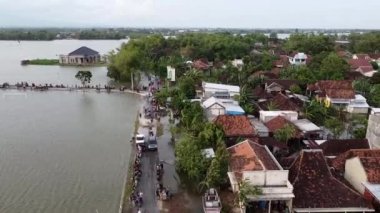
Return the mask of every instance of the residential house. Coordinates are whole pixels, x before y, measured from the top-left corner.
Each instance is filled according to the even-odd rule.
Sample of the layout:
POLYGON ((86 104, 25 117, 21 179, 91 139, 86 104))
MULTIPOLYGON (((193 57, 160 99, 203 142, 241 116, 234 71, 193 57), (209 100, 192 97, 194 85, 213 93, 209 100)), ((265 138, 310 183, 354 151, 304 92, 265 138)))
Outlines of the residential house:
MULTIPOLYGON (((221 93, 229 95, 225 98, 232 98, 235 96, 239 96, 240 94, 240 87, 238 86, 221 84, 211 83, 206 82, 202 82, 202 88, 203 90, 202 99, 206 99, 213 96, 217 95, 221 93)), ((220 96, 217 98, 221 98, 220 96)))
POLYGON ((300 120, 295 120, 291 121, 294 126, 299 130, 303 138, 314 139, 318 139, 323 138, 323 130, 318 126, 313 123, 307 119, 298 119, 300 120))
POLYGON ((374 70, 372 64, 370 63, 371 59, 359 58, 357 59, 350 59, 348 62, 350 66, 351 71, 359 72, 360 73, 364 76, 368 77, 372 77, 373 74, 377 72, 377 71, 374 70))
POLYGON ((379 150, 361 149, 363 150, 351 150, 334 159, 333 163, 334 169, 338 170, 340 175, 343 175, 345 179, 351 186, 365 197, 369 201, 373 204, 378 212, 380 209, 380 196, 379 192, 380 186, 380 154, 379 150))
POLYGON ((352 59, 357 60, 365 60, 369 61, 371 60, 371 56, 370 58, 369 54, 353 54, 352 59))
POLYGON ((277 93, 275 96, 269 99, 260 101, 256 103, 257 107, 261 110, 268 111, 293 111, 300 112, 304 103, 301 100, 294 96, 293 97, 289 97, 286 95, 281 93, 277 93))
POLYGON ((244 64, 243 60, 241 59, 235 59, 231 62, 232 64, 232 65, 240 70, 243 68, 244 64))
POLYGON ((369 106, 366 101, 366 98, 361 95, 357 94, 356 96, 355 94, 355 99, 351 100, 349 104, 347 106, 347 112, 351 113, 364 114, 368 114, 369 106))
POLYGON ((193 68, 198 70, 205 71, 209 70, 210 66, 208 60, 206 59, 199 59, 194 61, 193 61, 191 65, 192 65, 193 68))
POLYGON ((319 81, 314 84, 308 85, 307 90, 316 94, 317 100, 322 101, 323 101, 326 107, 330 107, 331 105, 342 106, 346 107, 347 106, 354 100, 355 100, 355 92, 353 88, 352 83, 351 81, 343 80, 321 80, 323 81, 319 81))
POLYGON ((235 144, 237 140, 246 138, 250 138, 255 137, 256 134, 254 129, 248 117, 244 115, 218 115, 214 121, 214 123, 220 126, 223 130, 226 138, 226 142, 227 146, 230 146, 235 144))
POLYGON ((340 212, 344 213, 351 212, 374 212, 374 210, 365 200, 360 194, 356 192, 334 177, 330 171, 324 156, 322 150, 303 150, 291 166, 289 170, 289 179, 294 188, 294 193, 295 197, 293 201, 293 208, 294 212, 340 212))
POLYGON ((371 107, 370 110, 370 114, 375 115, 373 114, 378 114, 376 115, 380 114, 380 108, 371 107))
POLYGON ((368 139, 371 149, 380 149, 380 115, 378 114, 370 114, 368 120, 367 130, 366 134, 366 138, 368 139))
POLYGON ((257 136, 262 137, 268 137, 269 135, 269 131, 265 124, 258 119, 253 116, 248 115, 248 117, 257 135, 257 136))
POLYGON ((252 94, 253 100, 260 101, 258 102, 263 101, 264 101, 268 99, 273 98, 273 95, 271 93, 267 93, 265 89, 260 85, 259 85, 257 86, 253 89, 253 90, 251 94, 252 94))
POLYGON ((374 54, 369 54, 369 55, 373 62, 376 62, 379 66, 380 64, 380 53, 372 53, 374 54))
POLYGON ((372 77, 377 71, 378 70, 374 70, 373 67, 374 66, 362 66, 358 68, 354 71, 361 73, 363 76, 368 77, 372 77))
POLYGON ((63 65, 93 65, 101 63, 101 57, 99 53, 99 52, 84 46, 83 46, 72 52, 67 55, 60 55, 59 58, 59 63, 63 65))
POLYGON ((290 57, 289 58, 289 63, 292 65, 306 65, 308 61, 308 55, 305 54, 305 53, 299 52, 301 53, 296 53, 296 54, 290 57))
POLYGON ((206 116, 208 120, 212 120, 219 115, 244 115, 245 111, 239 106, 238 102, 230 99, 219 99, 214 97, 210 97, 201 104, 201 105, 205 112, 206 116))
POLYGON ((344 153, 352 149, 370 149, 369 144, 367 139, 331 139, 327 140, 305 140, 303 141, 307 148, 310 149, 321 149, 323 152, 326 158, 328 158, 332 159, 339 155, 344 153))
MULTIPOLYGON (((261 188, 262 194, 254 196, 253 195, 248 197, 250 204, 260 203, 267 208, 265 212, 285 211, 292 212, 292 199, 294 198, 293 187, 288 180, 288 170, 283 169, 272 154, 267 147, 251 141, 249 139, 227 148, 230 155, 230 158, 228 175, 233 192, 239 192, 239 183, 243 180, 254 186, 261 188)), ((247 212, 255 212, 254 205, 250 205, 247 210, 247 212)), ((244 208, 242 212, 246 212, 244 208)))
POLYGON ((298 113, 295 111, 260 111, 260 117, 259 117, 261 122, 265 123, 279 116, 284 117, 288 120, 293 121, 298 119, 298 113))
POLYGON ((290 63, 289 64, 289 59, 287 55, 279 55, 279 59, 275 61, 274 62, 274 66, 278 68, 284 68, 288 67, 290 63))
POLYGON ((282 128, 286 125, 294 126, 295 132, 294 138, 296 138, 319 139, 323 137, 323 130, 319 127, 317 126, 313 123, 306 119, 294 120, 289 120, 285 117, 279 116, 272 119, 265 123, 265 124, 268 128, 270 135, 273 135, 276 131, 277 130, 282 128))
POLYGON ((290 90, 292 86, 298 86, 299 84, 299 82, 295 80, 274 79, 273 79, 270 79, 265 81, 265 89, 268 93, 285 91, 286 90, 290 90))

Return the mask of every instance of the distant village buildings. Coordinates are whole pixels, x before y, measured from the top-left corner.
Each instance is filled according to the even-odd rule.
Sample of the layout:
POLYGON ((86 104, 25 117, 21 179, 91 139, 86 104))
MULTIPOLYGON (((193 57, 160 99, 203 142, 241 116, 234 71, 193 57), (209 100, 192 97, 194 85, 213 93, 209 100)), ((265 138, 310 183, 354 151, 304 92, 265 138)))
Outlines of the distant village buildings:
POLYGON ((59 58, 59 63, 62 65, 94 65, 98 64, 102 62, 100 54, 96 51, 87 47, 83 46, 72 52, 67 55, 60 55, 59 58))

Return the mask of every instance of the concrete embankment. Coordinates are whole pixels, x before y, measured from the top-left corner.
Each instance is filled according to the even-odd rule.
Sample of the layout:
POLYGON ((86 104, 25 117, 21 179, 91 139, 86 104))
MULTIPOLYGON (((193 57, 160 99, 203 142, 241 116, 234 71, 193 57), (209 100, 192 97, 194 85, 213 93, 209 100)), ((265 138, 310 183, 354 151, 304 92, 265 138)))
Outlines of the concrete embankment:
POLYGON ((82 88, 68 87, 62 88, 50 87, 46 88, 30 87, 22 88, 24 87, 17 87, 12 85, 6 88, 0 88, 0 91, 11 91, 9 92, 17 91, 21 92, 26 91, 34 91, 38 92, 45 91, 60 91, 79 92, 77 91, 84 92, 89 92, 110 93, 125 93, 138 95, 143 96, 147 96, 149 92, 143 91, 139 92, 127 89, 122 90, 118 89, 113 89, 109 90, 102 88, 103 89, 89 88, 82 88))

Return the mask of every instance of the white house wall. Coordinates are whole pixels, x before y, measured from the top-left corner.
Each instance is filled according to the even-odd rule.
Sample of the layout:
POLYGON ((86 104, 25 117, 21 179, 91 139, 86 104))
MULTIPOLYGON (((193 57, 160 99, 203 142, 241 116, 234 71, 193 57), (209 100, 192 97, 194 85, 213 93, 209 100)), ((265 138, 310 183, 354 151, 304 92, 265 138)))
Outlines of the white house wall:
POLYGON ((367 181, 367 176, 365 171, 358 157, 354 157, 356 158, 353 158, 346 160, 345 168, 345 172, 344 176, 347 181, 358 191, 362 194, 364 194, 365 189, 362 183, 367 181))

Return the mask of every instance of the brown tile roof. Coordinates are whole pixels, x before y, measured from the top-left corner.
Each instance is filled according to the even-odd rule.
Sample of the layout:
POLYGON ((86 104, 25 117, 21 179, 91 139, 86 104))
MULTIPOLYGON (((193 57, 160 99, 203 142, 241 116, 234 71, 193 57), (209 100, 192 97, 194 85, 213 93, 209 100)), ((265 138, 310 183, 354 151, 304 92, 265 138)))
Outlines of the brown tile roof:
POLYGON ((249 137, 253 136, 255 132, 253 127, 250 122, 250 121, 247 116, 243 115, 220 115, 213 121, 217 124, 221 126, 224 132, 227 137, 238 137, 240 136, 245 137, 249 137))
POLYGON ((229 163, 230 167, 230 171, 235 172, 249 171, 266 170, 278 170, 280 169, 277 165, 275 161, 272 157, 270 152, 263 146, 249 140, 246 140, 242 142, 228 148, 227 149, 230 155, 230 161, 229 163))
POLYGON ((266 85, 268 86, 274 83, 275 83, 279 85, 285 90, 289 90, 291 86, 295 85, 299 85, 299 81, 295 80, 291 80, 277 79, 269 79, 265 81, 266 85))
POLYGON ((380 157, 359 157, 360 161, 367 175, 367 181, 371 183, 379 184, 380 182, 380 157))
POLYGON ((255 100, 256 99, 267 99, 273 97, 273 95, 269 93, 268 94, 264 88, 260 86, 256 86, 252 92, 252 94, 255 100))
POLYGON ((370 60, 364 59, 350 59, 348 62, 349 66, 350 64, 351 69, 355 70, 356 69, 362 66, 371 66, 370 62, 368 61, 370 60))
POLYGON ((344 173, 345 168, 345 164, 346 160, 355 157, 380 157, 380 150, 370 149, 352 149, 348 151, 339 155, 334 159, 332 160, 331 165, 336 171, 342 174, 344 173))
POLYGON ((268 100, 267 103, 268 104, 272 102, 272 103, 275 107, 277 110, 296 111, 300 111, 301 107, 297 104, 295 99, 293 97, 292 99, 281 93, 277 93, 273 98, 268 100))
POLYGON ((335 208, 352 208, 359 207, 368 208, 368 206, 364 199, 361 195, 354 191, 332 176, 325 160, 322 150, 303 150, 291 167, 289 171, 289 181, 293 184, 295 197, 293 201, 295 208, 311 208, 309 209, 318 208, 324 209, 335 208))
POLYGON ((356 98, 355 97, 355 92, 352 85, 352 81, 346 80, 321 80, 323 81, 319 81, 314 84, 308 85, 308 90, 313 91, 320 91, 326 95, 331 98, 352 99, 356 98))
POLYGON ((359 60, 363 59, 367 60, 371 58, 370 57, 368 54, 364 53, 358 53, 360 54, 355 54, 358 59, 359 60))
POLYGON ((274 118, 265 123, 265 124, 268 128, 269 132, 274 132, 278 129, 279 129, 283 128, 286 124, 290 125, 294 125, 292 123, 282 116, 278 116, 274 118))
POLYGON ((326 96, 330 97, 328 98, 339 99, 355 99, 355 91, 352 89, 326 89, 325 92, 326 96))
POLYGON ((195 61, 194 61, 192 65, 195 69, 202 70, 207 70, 209 67, 208 61, 205 59, 200 59, 195 61))
POLYGON ((373 54, 368 54, 371 59, 376 60, 380 59, 380 53, 371 53, 373 54))
POLYGON ((370 149, 369 144, 367 139, 331 139, 326 141, 319 146, 315 147, 317 149, 322 149, 325 156, 336 156, 346 152, 352 149, 370 149))
POLYGON ((333 89, 353 89, 352 82, 353 81, 345 80, 322 80, 315 83, 316 87, 320 89, 320 90, 333 89))

